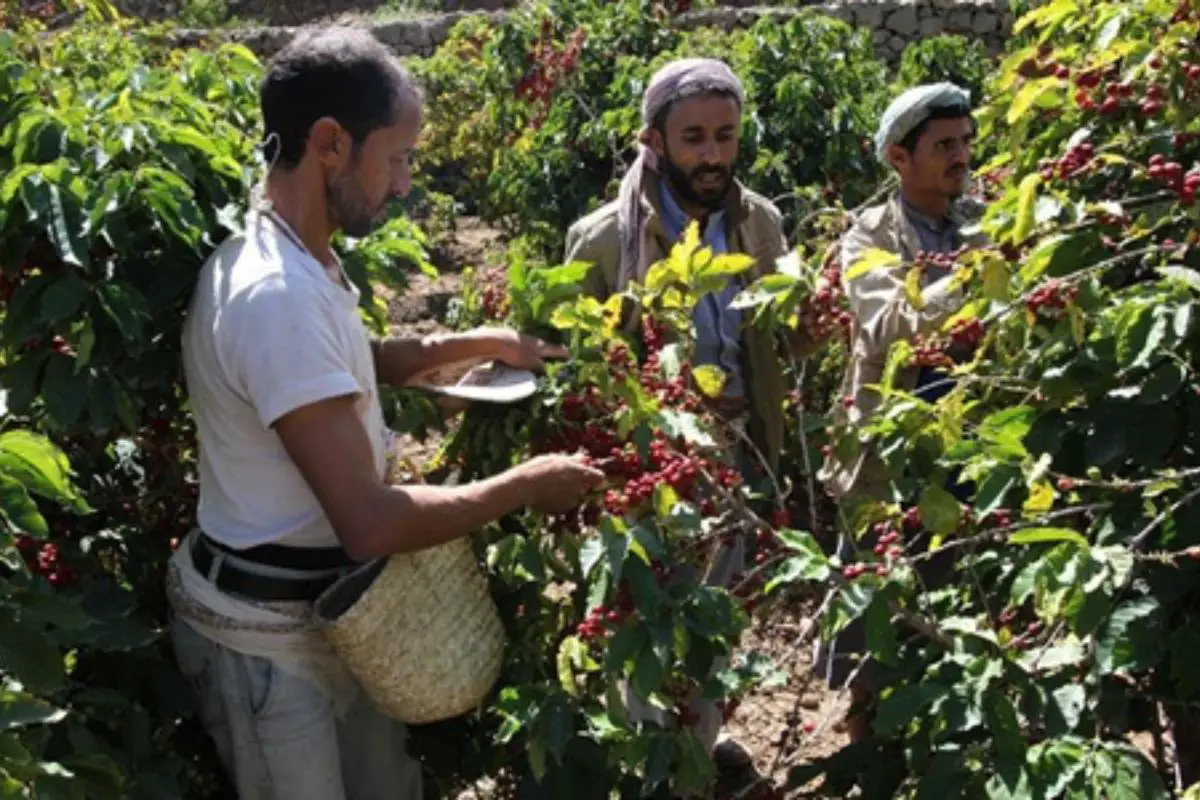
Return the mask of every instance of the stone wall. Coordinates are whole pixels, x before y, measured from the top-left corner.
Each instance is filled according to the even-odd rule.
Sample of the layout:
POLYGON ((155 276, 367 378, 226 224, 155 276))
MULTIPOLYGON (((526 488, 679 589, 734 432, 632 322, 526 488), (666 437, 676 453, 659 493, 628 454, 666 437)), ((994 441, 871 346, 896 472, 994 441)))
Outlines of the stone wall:
MULTIPOLYGON (((959 34, 982 41, 991 54, 999 53, 1011 31, 1013 21, 1008 0, 842 0, 834 2, 813 3, 805 7, 845 20, 849 24, 872 29, 877 52, 889 61, 897 59, 909 42, 946 33, 959 34)), ((680 24, 689 27, 717 26, 726 29, 749 26, 764 16, 782 20, 796 13, 797 9, 788 8, 725 7, 690 13, 680 18, 680 24)))
MULTIPOLYGON (((991 54, 999 53, 1011 30, 1012 20, 1007 0, 837 0, 827 3, 816 3, 803 7, 838 17, 853 25, 872 29, 877 50, 883 58, 895 62, 907 43, 944 33, 955 33, 981 40, 991 54)), ((375 35, 403 56, 428 56, 447 38, 450 29, 466 14, 483 14, 496 21, 502 19, 506 10, 480 12, 457 12, 391 20, 382 19, 369 23, 375 35)), ((692 12, 676 17, 675 24, 688 29, 708 26, 725 28, 745 27, 764 17, 783 21, 797 14, 802 9, 777 7, 724 7, 692 12)), ((294 36, 295 27, 264 27, 225 31, 180 31, 178 35, 182 44, 218 37, 227 37, 243 43, 263 57, 268 57, 294 36)))

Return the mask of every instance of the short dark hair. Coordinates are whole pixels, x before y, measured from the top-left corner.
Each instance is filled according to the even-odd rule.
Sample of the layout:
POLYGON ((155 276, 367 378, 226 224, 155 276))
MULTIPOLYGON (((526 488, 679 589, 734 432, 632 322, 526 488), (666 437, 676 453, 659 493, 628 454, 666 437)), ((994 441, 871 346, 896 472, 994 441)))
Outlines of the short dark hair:
POLYGON ((951 104, 932 107, 923 121, 897 142, 902 147, 910 153, 914 152, 920 138, 927 130, 931 122, 938 120, 972 117, 971 109, 963 103, 955 103, 951 104))
POLYGON ((420 107, 422 99, 421 89, 388 48, 366 30, 352 27, 332 26, 302 32, 272 58, 260 85, 260 99, 265 137, 263 153, 268 162, 290 170, 300 162, 313 124, 323 117, 332 117, 350 134, 356 146, 375 130, 395 124, 406 107, 420 107))

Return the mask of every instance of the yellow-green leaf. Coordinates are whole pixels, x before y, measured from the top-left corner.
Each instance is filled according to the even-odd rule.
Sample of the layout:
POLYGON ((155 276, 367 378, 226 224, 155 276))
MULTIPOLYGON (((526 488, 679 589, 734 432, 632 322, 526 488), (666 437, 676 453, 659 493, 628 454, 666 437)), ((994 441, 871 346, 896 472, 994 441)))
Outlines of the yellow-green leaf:
POLYGON ((697 265, 696 276, 701 277, 736 275, 749 269, 756 263, 756 259, 752 256, 740 253, 728 253, 719 255, 706 262, 703 266, 697 265))
POLYGON ((587 648, 577 636, 568 636, 560 644, 556 660, 559 682, 564 691, 572 697, 580 697, 580 692, 575 680, 574 667, 581 663, 582 658, 587 655, 587 648))
POLYGON ((687 267, 687 260, 673 257, 652 264, 648 270, 645 280, 645 288, 651 295, 662 293, 669 287, 677 285, 686 285, 687 267))
POLYGON ((621 321, 622 311, 624 300, 624 295, 620 294, 614 294, 607 299, 602 307, 603 330, 606 337, 612 337, 621 321))
POLYGON ((984 295, 987 299, 1001 301, 1007 300, 1009 292, 1009 272, 1007 262, 1003 257, 993 253, 991 257, 986 259, 983 264, 983 289, 984 295))
POLYGON ((1013 231, 1013 241, 1022 242, 1032 233, 1035 223, 1035 211, 1037 191, 1041 181, 1040 173, 1031 173, 1022 179, 1019 187, 1017 215, 1013 231))
POLYGON ((703 394, 710 397, 718 397, 723 389, 726 377, 721 369, 712 365, 702 365, 693 369, 692 375, 697 385, 703 394))
POLYGON ((905 280, 905 291, 906 297, 909 302, 915 309, 920 310, 924 309, 925 305, 921 284, 922 268, 918 266, 913 266, 908 270, 905 280))
POLYGON ((1013 28, 1013 35, 1019 34, 1028 27, 1035 25, 1040 26, 1055 23, 1078 11, 1078 6, 1075 0, 1055 0, 1055 2, 1031 10, 1016 21, 1013 28))
POLYGON ((846 281, 851 281, 870 271, 882 268, 891 268, 901 265, 901 260, 898 254, 878 248, 869 248, 854 264, 849 266, 844 275, 846 281))
POLYGON ((1085 537, 1075 530, 1064 528, 1053 528, 1043 527, 1022 530, 1012 534, 1009 538, 1009 542, 1013 544, 1027 544, 1057 542, 1070 542, 1085 548, 1089 547, 1085 537))
POLYGON ((1077 305, 1073 304, 1068 305, 1067 310, 1070 322, 1071 331, 1076 344, 1082 345, 1085 338, 1085 319, 1083 311, 1077 305))
POLYGON ((1041 98, 1044 94, 1057 88, 1059 79, 1054 77, 1047 77, 1026 83, 1018 92, 1011 104, 1007 113, 1007 121, 1009 125, 1014 125, 1025 116, 1041 98))
POLYGON ((579 328, 590 328, 596 320, 600 319, 602 314, 602 307, 599 301, 589 295, 577 299, 573 302, 558 306, 551 314, 550 324, 556 328, 564 330, 579 328))
POLYGON ((1056 494, 1048 481, 1038 481, 1030 488, 1028 497, 1023 507, 1024 512, 1031 514, 1039 514, 1047 512, 1052 508, 1056 494))

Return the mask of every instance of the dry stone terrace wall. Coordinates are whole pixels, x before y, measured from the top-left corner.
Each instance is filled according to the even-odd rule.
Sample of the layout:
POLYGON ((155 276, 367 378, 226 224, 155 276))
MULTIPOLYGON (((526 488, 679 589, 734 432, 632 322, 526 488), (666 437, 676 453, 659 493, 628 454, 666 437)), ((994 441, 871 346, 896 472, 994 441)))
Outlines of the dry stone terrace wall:
MULTIPOLYGON (((983 41, 990 54, 999 52, 1011 30, 1012 17, 1007 0, 841 0, 837 2, 811 4, 803 7, 835 16, 855 25, 872 29, 878 54, 894 62, 909 42, 946 33, 960 34, 983 41)), ((464 11, 436 14, 421 18, 381 19, 368 23, 376 35, 402 56, 429 56, 447 37, 452 26, 467 14, 483 14, 497 21, 507 12, 502 9, 490 11, 464 11)), ((718 8, 692 12, 677 17, 675 24, 685 28, 712 26, 728 29, 749 26, 762 17, 784 20, 800 12, 800 8, 723 6, 718 8)), ((292 27, 263 27, 224 31, 183 30, 177 34, 183 44, 194 43, 213 37, 227 37, 242 42, 263 57, 268 57, 289 41, 297 29, 292 27)))

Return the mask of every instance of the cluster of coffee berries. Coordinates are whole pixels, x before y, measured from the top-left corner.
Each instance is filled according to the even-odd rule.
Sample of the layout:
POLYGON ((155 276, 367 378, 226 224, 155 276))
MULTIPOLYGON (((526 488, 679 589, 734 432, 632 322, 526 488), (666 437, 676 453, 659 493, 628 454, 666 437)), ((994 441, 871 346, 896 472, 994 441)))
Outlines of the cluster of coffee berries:
POLYGON ((493 267, 481 271, 477 274, 475 284, 480 300, 480 309, 486 318, 492 320, 502 320, 508 315, 510 308, 506 270, 501 267, 493 267))
POLYGON ((909 366, 945 369, 952 367, 954 362, 950 355, 945 351, 946 343, 937 336, 923 336, 919 335, 912 340, 913 352, 909 361, 909 366))
POLYGON ((949 332, 949 336, 954 345, 964 348, 974 349, 984 337, 985 329, 982 319, 974 318, 969 319, 960 319, 953 324, 949 332))
POLYGON ((840 268, 835 264, 824 270, 818 280, 816 290, 802 301, 799 311, 800 323, 812 341, 821 341, 827 338, 839 327, 843 329, 849 328, 853 321, 842 287, 840 268))
POLYGON ((1078 288, 1074 286, 1065 287, 1060 281, 1053 279, 1040 286, 1026 298, 1025 305, 1029 312, 1036 315, 1045 314, 1047 309, 1053 312, 1061 311, 1071 301, 1078 295, 1078 288))
POLYGON ((1179 202, 1186 207, 1195 203, 1197 189, 1200 189, 1200 171, 1192 170, 1185 174, 1182 166, 1179 162, 1167 160, 1164 155, 1157 153, 1149 158, 1147 173, 1150 178, 1163 184, 1179 195, 1179 202))
POLYGON ((1044 159, 1039 162, 1040 173, 1043 180, 1049 181, 1056 177, 1063 180, 1091 171, 1099 164, 1095 159, 1095 146, 1089 142, 1082 142, 1068 149, 1060 159, 1044 159))
POLYGON ((553 21, 548 17, 543 20, 541 36, 527 56, 530 68, 517 84, 513 92, 517 98, 541 107, 530 124, 536 130, 544 123, 556 89, 566 77, 576 70, 579 58, 586 36, 586 29, 578 28, 569 36, 566 46, 561 50, 556 49, 552 41, 553 31, 553 21))
POLYGON ((967 252, 967 248, 963 246, 953 251, 941 252, 930 252, 922 250, 917 252, 914 257, 913 266, 928 270, 934 270, 940 272, 948 272, 954 269, 959 259, 967 252))
POLYGON ((44 577, 55 587, 63 587, 72 585, 78 582, 78 574, 73 568, 61 562, 58 546, 51 542, 41 542, 25 534, 18 534, 15 539, 15 544, 31 571, 44 577))

